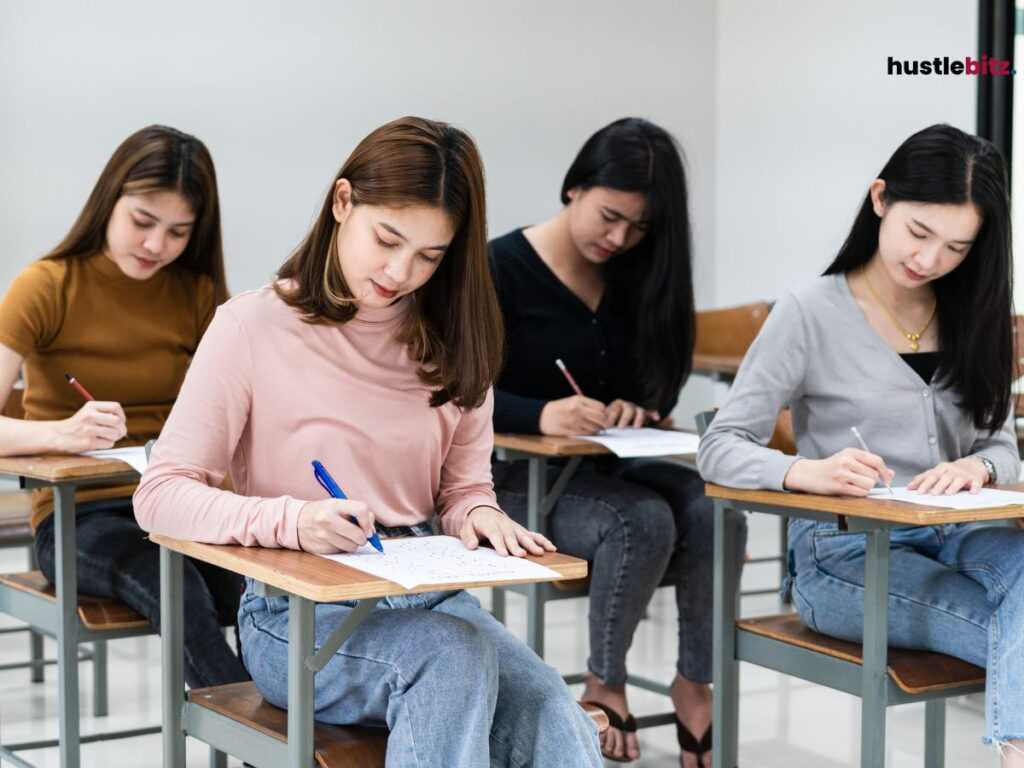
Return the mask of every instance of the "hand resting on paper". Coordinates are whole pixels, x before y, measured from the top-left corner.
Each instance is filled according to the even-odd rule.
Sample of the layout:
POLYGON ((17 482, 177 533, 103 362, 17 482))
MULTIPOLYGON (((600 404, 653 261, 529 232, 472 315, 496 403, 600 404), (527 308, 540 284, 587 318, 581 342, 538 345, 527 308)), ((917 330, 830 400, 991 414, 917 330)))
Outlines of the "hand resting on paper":
POLYGON ((605 416, 605 427, 625 428, 629 427, 640 428, 645 426, 649 422, 657 423, 662 419, 657 411, 647 410, 632 402, 620 399, 616 399, 606 407, 605 416))
POLYGON ((546 551, 555 551, 556 547, 543 535, 528 530, 497 509, 486 506, 477 506, 469 512, 460 532, 460 537, 468 550, 475 550, 483 540, 487 540, 498 554, 505 556, 523 557, 527 554, 541 555, 546 551))
POLYGON ((364 502, 330 498, 306 503, 300 511, 297 525, 299 546, 303 550, 318 554, 330 554, 340 552, 353 552, 366 542, 374 529, 374 516, 364 502), (358 523, 351 522, 350 517, 356 519, 358 523))
POLYGON ((792 464, 784 479, 784 489, 826 495, 867 496, 879 478, 885 483, 890 482, 896 473, 886 467, 882 457, 853 447, 844 449, 822 460, 800 459, 792 464))
POLYGON ((612 427, 642 427, 650 421, 656 422, 660 420, 660 415, 655 411, 648 411, 636 404, 622 399, 615 400, 610 404, 606 405, 595 399, 575 395, 570 397, 549 401, 544 407, 540 415, 539 428, 540 434, 559 436, 596 434, 604 429, 612 427))
POLYGON ((916 475, 906 488, 917 491, 922 494, 939 495, 951 495, 965 489, 972 493, 978 493, 984 484, 990 480, 988 471, 979 460, 969 457, 965 457, 952 462, 941 462, 933 468, 916 475))

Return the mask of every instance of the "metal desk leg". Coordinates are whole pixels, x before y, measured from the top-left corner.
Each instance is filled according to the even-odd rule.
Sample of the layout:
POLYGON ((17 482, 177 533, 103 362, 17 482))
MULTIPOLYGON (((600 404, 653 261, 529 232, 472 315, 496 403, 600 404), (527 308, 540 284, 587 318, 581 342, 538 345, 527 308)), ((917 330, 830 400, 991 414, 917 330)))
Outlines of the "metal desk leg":
MULTIPOLYGON (((32 662, 36 662, 31 669, 31 682, 44 682, 44 673, 45 667, 44 663, 43 634, 32 629, 29 630, 30 640, 30 656, 32 662)), ((27 546, 28 556, 29 570, 38 570, 38 564, 34 548, 34 543, 27 546)))
POLYGON ((59 718, 60 768, 79 768, 80 754, 78 656, 78 629, 77 598, 75 489, 73 485, 58 484, 54 488, 56 553, 56 601, 60 622, 57 634, 57 659, 59 686, 59 718))
POLYGON ((307 656, 312 656, 314 651, 314 614, 315 604, 310 600, 294 595, 289 595, 288 685, 288 714, 287 718, 288 768, 310 768, 314 763, 314 670, 305 664, 307 656))
POLYGON ((492 587, 492 604, 491 613, 500 623, 505 624, 506 614, 506 594, 504 589, 500 587, 492 587))
POLYGON ((92 662, 93 674, 93 716, 107 716, 109 712, 108 707, 108 668, 107 641, 101 640, 93 643, 93 658, 92 662))
POLYGON ((924 764, 926 768, 944 768, 945 746, 945 731, 946 699, 933 699, 925 702, 925 748, 924 752, 925 758, 924 764))
POLYGON ((714 558, 713 669, 713 768, 735 768, 738 760, 739 677, 736 656, 736 631, 735 624, 738 612, 738 587, 735 568, 736 556, 735 526, 738 513, 725 500, 715 499, 714 558))
POLYGON ((186 751, 183 715, 185 684, 184 673, 184 630, 183 555, 161 546, 160 555, 161 633, 161 673, 163 730, 162 735, 164 768, 184 768, 186 751))
POLYGON ((865 531, 865 603, 864 607, 861 742, 861 768, 884 768, 887 694, 887 615, 888 607, 890 538, 888 528, 865 531))
MULTIPOLYGON (((542 457, 531 457, 528 461, 527 526, 530 531, 541 531, 543 501, 547 492, 547 477, 546 458, 542 457)), ((526 587, 527 617, 526 643, 539 657, 544 658, 544 621, 545 607, 541 591, 543 584, 531 584, 526 587)))

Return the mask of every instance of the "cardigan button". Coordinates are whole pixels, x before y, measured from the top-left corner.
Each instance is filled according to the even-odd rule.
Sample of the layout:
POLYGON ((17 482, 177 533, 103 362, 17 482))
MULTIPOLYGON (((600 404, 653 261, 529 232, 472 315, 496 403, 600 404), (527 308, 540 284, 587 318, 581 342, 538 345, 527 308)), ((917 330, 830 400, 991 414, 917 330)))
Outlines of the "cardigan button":
POLYGON ((930 394, 930 390, 926 388, 927 389, 922 390, 922 393, 923 397, 929 397, 931 393, 930 394))
POLYGON ((933 445, 937 443, 937 438, 934 436, 929 436, 928 439, 929 444, 933 445))

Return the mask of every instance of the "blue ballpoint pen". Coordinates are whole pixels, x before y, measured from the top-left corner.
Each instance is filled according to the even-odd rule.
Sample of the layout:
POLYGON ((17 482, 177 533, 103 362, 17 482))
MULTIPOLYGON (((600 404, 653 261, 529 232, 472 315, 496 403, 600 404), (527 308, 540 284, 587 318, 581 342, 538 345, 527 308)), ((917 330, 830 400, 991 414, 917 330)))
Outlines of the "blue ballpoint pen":
MULTIPOLYGON (((336 483, 323 465, 318 460, 313 460, 312 464, 317 482, 334 498, 343 500, 348 498, 336 483)), ((369 543, 382 554, 384 551, 382 545, 376 533, 373 533, 368 539, 369 543)), ((346 515, 351 522, 357 525, 359 524, 357 519, 350 515, 346 515)))

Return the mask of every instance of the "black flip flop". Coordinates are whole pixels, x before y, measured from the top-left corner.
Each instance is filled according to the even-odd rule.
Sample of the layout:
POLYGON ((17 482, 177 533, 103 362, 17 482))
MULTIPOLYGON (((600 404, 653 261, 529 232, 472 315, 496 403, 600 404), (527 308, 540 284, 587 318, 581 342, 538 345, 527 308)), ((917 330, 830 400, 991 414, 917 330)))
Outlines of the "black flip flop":
MULTIPOLYGON (((631 713, 623 720, 618 713, 606 706, 595 701, 582 701, 581 703, 595 706, 604 712, 608 718, 610 728, 616 728, 625 735, 627 733, 635 733, 637 729, 635 717, 631 713)), ((631 758, 619 757, 607 753, 602 750, 603 757, 614 762, 623 763, 629 763, 635 760, 631 758)))
POLYGON ((712 750, 712 725, 709 725, 699 741, 696 738, 689 729, 685 727, 677 717, 676 722, 677 738, 680 749, 684 752, 696 753, 699 765, 704 755, 712 750))

